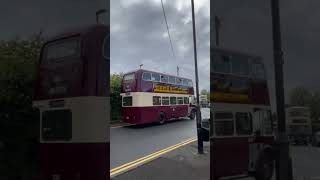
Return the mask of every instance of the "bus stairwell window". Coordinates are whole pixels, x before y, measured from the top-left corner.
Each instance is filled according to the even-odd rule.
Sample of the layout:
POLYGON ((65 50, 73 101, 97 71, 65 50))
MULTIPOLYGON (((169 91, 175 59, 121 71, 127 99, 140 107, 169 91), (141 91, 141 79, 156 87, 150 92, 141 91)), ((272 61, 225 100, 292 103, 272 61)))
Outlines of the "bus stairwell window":
POLYGON ((218 136, 229 136, 234 134, 234 127, 233 114, 228 112, 218 112, 216 113, 215 114, 215 134, 218 136))
POLYGON ((125 98, 124 96, 122 102, 123 106, 132 106, 132 96, 126 96, 125 98))
POLYGON ((72 137, 72 114, 70 110, 54 110, 52 111, 45 111, 43 112, 42 123, 42 139, 46 141, 67 141, 71 139, 72 137))
POLYGON ((143 73, 143 77, 142 75, 143 80, 148 81, 152 80, 151 79, 151 74, 149 73, 143 73))
POLYGON ((134 80, 134 74, 128 74, 124 76, 123 80, 126 81, 130 81, 134 80))
POLYGON ((250 115, 249 117, 249 114, 245 112, 237 112, 236 115, 236 131, 238 135, 248 135, 252 134, 252 120, 250 115))
POLYGON ((159 96, 153 96, 153 105, 159 105, 157 106, 161 105, 161 97, 159 96))

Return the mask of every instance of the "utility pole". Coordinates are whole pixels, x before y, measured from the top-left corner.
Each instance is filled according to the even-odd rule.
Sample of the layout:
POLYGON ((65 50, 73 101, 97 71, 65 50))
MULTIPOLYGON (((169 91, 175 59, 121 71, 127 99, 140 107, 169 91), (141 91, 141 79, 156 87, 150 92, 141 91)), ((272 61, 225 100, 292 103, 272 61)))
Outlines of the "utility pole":
POLYGON ((177 76, 179 76, 179 66, 177 66, 177 76))
POLYGON ((276 160, 276 180, 292 180, 292 168, 291 159, 289 153, 289 145, 288 138, 286 132, 285 108, 284 97, 283 73, 283 65, 284 61, 283 57, 281 37, 280 16, 279 4, 279 0, 271 0, 271 7, 273 38, 273 49, 275 73, 275 78, 276 100, 277 111, 278 127, 278 135, 277 140, 278 148, 276 160))
POLYGON ((195 68, 195 72, 196 90, 196 94, 197 106, 196 104, 197 112, 196 114, 197 126, 198 152, 199 154, 203 154, 203 143, 202 138, 201 121, 201 117, 199 103, 199 93, 198 76, 197 58, 196 37, 195 21, 194 8, 194 0, 191 0, 192 15, 193 33, 194 54, 195 68))
POLYGON ((220 30, 219 32, 220 28, 221 22, 219 17, 217 16, 215 16, 215 28, 216 42, 216 44, 217 48, 220 44, 220 30))

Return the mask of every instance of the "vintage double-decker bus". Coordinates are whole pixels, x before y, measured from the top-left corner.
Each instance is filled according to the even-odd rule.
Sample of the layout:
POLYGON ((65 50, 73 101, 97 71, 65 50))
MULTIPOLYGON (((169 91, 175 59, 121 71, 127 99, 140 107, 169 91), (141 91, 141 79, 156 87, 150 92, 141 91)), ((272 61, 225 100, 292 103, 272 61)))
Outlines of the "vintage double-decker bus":
POLYGON ((122 110, 123 122, 131 124, 143 124, 155 122, 162 124, 169 120, 189 117, 194 120, 195 116, 195 109, 191 102, 193 98, 194 92, 192 80, 185 78, 140 69, 125 74, 123 77, 121 86, 122 110))
POLYGON ((211 86, 210 102, 213 108, 211 110, 210 153, 211 163, 211 178, 214 179, 247 176, 254 176, 258 180, 267 180, 271 178, 273 174, 274 162, 274 140, 273 127, 271 117, 271 113, 266 72, 263 61, 260 57, 238 52, 223 49, 213 48, 211 51, 210 87, 211 86))
POLYGON ((307 145, 311 142, 312 134, 312 128, 310 112, 309 107, 297 106, 286 107, 286 112, 287 130, 289 138, 289 139, 292 143, 299 144, 303 144, 307 145))
POLYGON ((62 33, 46 41, 42 47, 40 57, 33 101, 33 105, 40 110, 40 160, 41 174, 40 179, 45 180, 81 179, 82 180, 103 180, 107 178, 109 166, 109 111, 109 67, 110 63, 109 52, 109 26, 98 24, 92 25, 62 33))

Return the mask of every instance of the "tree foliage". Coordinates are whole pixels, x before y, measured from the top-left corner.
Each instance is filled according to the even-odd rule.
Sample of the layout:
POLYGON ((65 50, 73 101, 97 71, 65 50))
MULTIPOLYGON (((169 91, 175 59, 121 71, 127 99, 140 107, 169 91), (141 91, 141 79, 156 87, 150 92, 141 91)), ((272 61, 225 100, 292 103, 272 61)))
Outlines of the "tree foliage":
POLYGON ((123 73, 118 73, 120 74, 115 73, 110 75, 110 94, 111 102, 110 100, 111 108, 111 119, 112 121, 116 121, 121 120, 121 104, 122 102, 120 94, 121 92, 121 82, 123 75, 123 73))
POLYGON ((32 97, 35 69, 38 59, 41 45, 43 41, 40 33, 26 40, 19 39, 4 41, 0 41, 0 142, 5 144, 0 153, 7 155, 7 159, 0 159, 0 172, 5 172, 8 174, 0 174, 0 179, 6 179, 6 176, 15 175, 15 176, 23 174, 24 179, 30 178, 30 176, 26 175, 36 171, 29 170, 37 166, 30 166, 30 164, 35 164, 36 162, 37 147, 39 127, 39 122, 36 111, 32 107, 32 97), (4 171, 2 171, 2 167, 8 168, 4 171), (20 165, 25 164, 25 166, 20 165))

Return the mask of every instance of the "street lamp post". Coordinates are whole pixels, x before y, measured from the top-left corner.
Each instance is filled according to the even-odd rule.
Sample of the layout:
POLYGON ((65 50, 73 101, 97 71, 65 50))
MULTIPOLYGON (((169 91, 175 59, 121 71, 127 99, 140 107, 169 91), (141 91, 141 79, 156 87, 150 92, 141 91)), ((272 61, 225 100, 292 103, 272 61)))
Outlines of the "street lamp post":
POLYGON ((276 161, 277 159, 276 166, 276 180, 292 180, 292 167, 291 160, 289 154, 289 147, 288 138, 286 132, 285 108, 284 99, 283 73, 283 58, 281 36, 280 19, 279 0, 271 0, 271 7, 273 38, 273 53, 274 57, 275 77, 276 101, 277 110, 278 128, 278 135, 277 139, 278 143, 278 151, 276 161))
POLYGON ((194 6, 194 2, 195 1, 191 0, 192 15, 193 33, 194 54, 195 68, 195 73, 196 91, 196 96, 197 104, 196 108, 197 108, 196 118, 197 122, 197 126, 198 152, 199 154, 203 154, 203 145, 201 129, 201 117, 199 103, 199 93, 198 76, 197 58, 196 40, 196 34, 195 23, 194 6))

